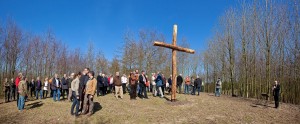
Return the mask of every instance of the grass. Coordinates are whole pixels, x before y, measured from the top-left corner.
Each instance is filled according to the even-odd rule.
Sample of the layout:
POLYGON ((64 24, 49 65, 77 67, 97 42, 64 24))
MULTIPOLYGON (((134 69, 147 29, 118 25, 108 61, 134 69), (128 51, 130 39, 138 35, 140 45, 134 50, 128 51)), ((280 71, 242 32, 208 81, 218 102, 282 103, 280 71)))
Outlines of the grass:
MULTIPOLYGON (((66 101, 54 102, 51 98, 40 100, 35 100, 26 102, 25 111, 21 112, 17 111, 16 102, 3 103, 3 98, 0 102, 2 102, 0 105, 1 110, 0 117, 0 122, 5 124, 16 123, 27 123, 33 124, 37 123, 74 124, 101 124, 116 123, 129 124, 136 123, 140 124, 149 123, 205 123, 229 123, 227 124, 236 123, 285 123, 294 124, 299 123, 300 119, 300 110, 299 106, 288 104, 281 104, 279 109, 272 108, 273 104, 271 102, 268 106, 254 105, 255 100, 249 99, 234 98, 226 96, 215 97, 211 94, 203 93, 199 96, 186 95, 180 94, 177 95, 177 102, 173 103, 164 99, 157 97, 153 97, 148 93, 150 99, 129 100, 129 95, 125 94, 124 99, 116 99, 112 94, 102 97, 97 97, 94 99, 95 105, 95 113, 89 117, 83 115, 78 118, 76 118, 70 115, 70 109, 71 103, 66 101)), ((169 100, 170 96, 165 95, 169 100)))

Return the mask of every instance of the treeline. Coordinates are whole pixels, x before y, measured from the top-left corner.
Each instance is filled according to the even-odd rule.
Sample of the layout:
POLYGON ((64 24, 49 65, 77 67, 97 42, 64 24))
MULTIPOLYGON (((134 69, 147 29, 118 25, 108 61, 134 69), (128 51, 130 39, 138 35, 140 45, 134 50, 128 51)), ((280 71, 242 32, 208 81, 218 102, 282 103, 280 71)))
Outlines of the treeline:
POLYGON ((4 78, 16 78, 17 73, 21 72, 25 75, 30 79, 39 76, 43 78, 48 77, 52 77, 56 72, 62 76, 62 74, 69 74, 76 71, 76 72, 81 70, 85 67, 89 67, 94 70, 99 70, 108 71, 110 66, 108 61, 100 50, 95 53, 93 42, 90 42, 87 49, 89 51, 83 51, 78 48, 74 49, 70 49, 67 44, 57 38, 54 33, 50 30, 46 31, 43 35, 37 35, 27 32, 23 30, 12 20, 8 19, 4 25, 0 25, 0 47, 1 45, 0 54, 0 77, 1 83, 0 90, 2 95, 3 91, 3 84, 4 78))
MULTIPOLYGON (((219 18, 219 22, 214 31, 215 33, 213 37, 209 40, 209 47, 204 54, 204 67, 207 82, 215 82, 219 76, 225 82, 223 85, 223 93, 233 95, 249 98, 259 98, 263 92, 272 96, 272 86, 275 80, 279 81, 281 85, 281 101, 289 103, 300 104, 300 36, 299 13, 299 6, 300 2, 296 0, 279 1, 271 0, 261 1, 241 2, 238 7, 228 9, 223 16, 219 18)), ((213 92, 214 88, 214 83, 212 84, 207 84, 208 89, 205 90, 208 92, 213 92)))

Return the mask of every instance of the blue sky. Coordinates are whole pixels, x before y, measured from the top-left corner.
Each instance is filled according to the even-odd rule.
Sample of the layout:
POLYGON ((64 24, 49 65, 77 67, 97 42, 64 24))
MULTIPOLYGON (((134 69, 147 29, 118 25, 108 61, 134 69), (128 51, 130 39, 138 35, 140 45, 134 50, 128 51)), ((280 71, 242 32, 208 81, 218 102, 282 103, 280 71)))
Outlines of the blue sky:
POLYGON ((55 34, 57 39, 62 41, 69 46, 70 49, 79 48, 82 50, 86 50, 89 41, 93 41, 96 49, 101 49, 107 58, 111 59, 116 53, 116 49, 120 48, 120 44, 123 40, 124 33, 129 30, 133 32, 137 32, 142 29, 148 29, 155 30, 165 35, 167 42, 171 43, 173 23, 178 25, 178 39, 186 38, 190 44, 191 48, 197 50, 204 50, 207 46, 207 39, 212 36, 212 29, 218 21, 218 17, 222 15, 226 9, 237 4, 235 0, 82 0, 80 1, 74 0, 0 0, 0 21, 3 25, 8 18, 12 18, 23 30, 35 34, 43 34, 50 28, 55 34))

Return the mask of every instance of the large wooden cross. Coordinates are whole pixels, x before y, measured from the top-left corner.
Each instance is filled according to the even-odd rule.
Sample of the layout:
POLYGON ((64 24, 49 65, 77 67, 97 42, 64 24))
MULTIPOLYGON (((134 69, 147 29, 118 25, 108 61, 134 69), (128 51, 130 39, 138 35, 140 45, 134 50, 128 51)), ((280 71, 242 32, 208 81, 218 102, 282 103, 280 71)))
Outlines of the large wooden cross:
POLYGON ((176 47, 177 35, 177 25, 174 25, 173 28, 173 39, 172 44, 167 44, 163 42, 154 41, 154 46, 158 46, 167 48, 172 49, 172 90, 171 101, 174 102, 175 102, 176 98, 176 86, 177 84, 176 85, 177 80, 176 82, 177 76, 177 68, 176 55, 176 51, 186 52, 189 53, 194 54, 195 52, 194 50, 190 49, 177 46, 176 47))

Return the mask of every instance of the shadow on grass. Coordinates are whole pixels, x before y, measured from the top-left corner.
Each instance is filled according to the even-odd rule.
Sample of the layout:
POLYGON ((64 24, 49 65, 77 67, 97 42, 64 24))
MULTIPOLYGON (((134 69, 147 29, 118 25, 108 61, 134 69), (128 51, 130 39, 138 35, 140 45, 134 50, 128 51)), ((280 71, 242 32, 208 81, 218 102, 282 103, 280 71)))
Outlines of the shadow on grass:
POLYGON ((98 111, 102 110, 102 107, 99 102, 95 102, 94 105, 94 113, 98 112, 98 111))
POLYGON ((252 107, 258 107, 271 108, 275 108, 271 106, 270 107, 269 103, 268 103, 255 102, 249 105, 252 107))
POLYGON ((42 106, 44 104, 40 101, 38 102, 36 102, 28 104, 27 106, 31 106, 27 109, 32 109, 37 108, 42 106))

